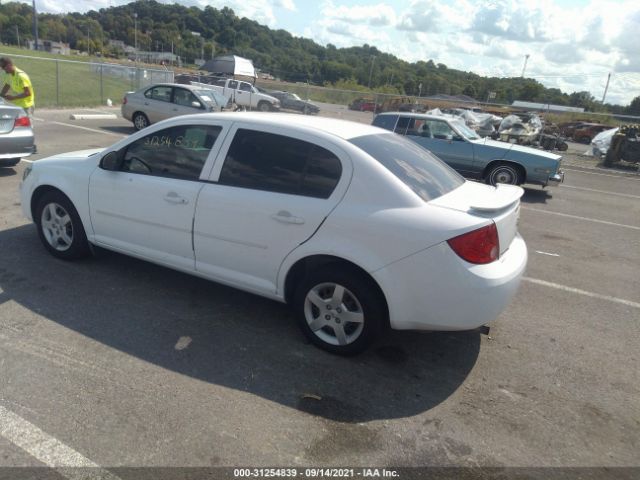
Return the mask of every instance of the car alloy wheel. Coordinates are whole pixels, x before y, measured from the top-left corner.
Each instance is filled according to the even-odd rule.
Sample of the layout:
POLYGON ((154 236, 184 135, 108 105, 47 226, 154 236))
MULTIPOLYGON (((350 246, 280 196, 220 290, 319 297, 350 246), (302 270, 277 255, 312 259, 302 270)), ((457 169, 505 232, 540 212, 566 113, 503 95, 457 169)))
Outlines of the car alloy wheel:
POLYGON ((145 128, 149 125, 149 121, 145 114, 141 113, 136 113, 133 118, 133 123, 136 130, 141 130, 145 128))
POLYGON ((332 264, 321 267, 307 275, 300 284, 293 299, 293 304, 298 322, 303 332, 312 343, 323 349, 337 354, 348 355, 359 353, 366 349, 386 323, 387 311, 382 295, 375 283, 362 272, 347 265, 332 264))
POLYGON ((51 254, 59 258, 69 260, 83 257, 89 253, 89 247, 83 226, 77 211, 67 197, 58 191, 52 191, 45 194, 38 203, 35 217, 39 235, 44 245, 51 254))
POLYGON ((354 294, 342 285, 327 282, 316 285, 307 293, 305 300, 304 311, 306 322, 313 333, 324 342, 331 345, 344 346, 355 342, 363 331, 364 323, 364 313, 360 303, 354 294))
POLYGON ((73 227, 70 216, 66 210, 60 205, 56 203, 50 203, 43 209, 40 221, 43 234, 51 247, 59 251, 65 251, 69 249, 73 242, 73 227))

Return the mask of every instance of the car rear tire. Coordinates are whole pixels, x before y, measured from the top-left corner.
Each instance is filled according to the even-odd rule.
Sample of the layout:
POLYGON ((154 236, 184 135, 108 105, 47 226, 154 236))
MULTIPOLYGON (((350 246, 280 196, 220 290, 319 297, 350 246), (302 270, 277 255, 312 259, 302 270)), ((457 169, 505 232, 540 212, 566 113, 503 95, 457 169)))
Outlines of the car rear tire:
POLYGON ((330 265, 321 268, 306 276, 295 293, 293 306, 300 327, 307 338, 315 345, 329 352, 342 355, 354 355, 366 349, 376 337, 385 323, 386 315, 386 308, 377 288, 370 279, 355 269, 338 265, 330 265))
POLYGON ((66 260, 78 259, 89 255, 90 251, 83 225, 77 211, 69 199, 59 191, 52 191, 44 194, 37 204, 34 217, 37 227, 39 236, 46 249, 55 257, 66 260))
POLYGON ((517 185, 522 184, 523 177, 519 168, 515 165, 503 163, 499 163, 491 167, 488 171, 485 177, 486 183, 495 186, 500 183, 506 184, 517 185))
POLYGON ((133 122, 134 128, 139 131, 146 127, 150 125, 148 118, 145 114, 140 112, 136 112, 133 116, 132 120, 133 122))

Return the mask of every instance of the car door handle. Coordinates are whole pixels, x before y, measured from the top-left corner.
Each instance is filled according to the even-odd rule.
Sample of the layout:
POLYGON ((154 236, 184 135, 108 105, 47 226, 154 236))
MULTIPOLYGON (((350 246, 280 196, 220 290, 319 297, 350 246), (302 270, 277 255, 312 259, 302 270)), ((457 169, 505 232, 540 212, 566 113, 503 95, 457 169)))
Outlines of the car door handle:
POLYGON ((300 224, 304 224, 305 220, 300 217, 293 216, 290 212, 282 210, 275 214, 271 215, 271 218, 275 220, 283 223, 300 224))
POLYGON ((185 198, 179 195, 175 192, 169 192, 163 197, 165 201, 175 204, 187 204, 188 200, 185 198))

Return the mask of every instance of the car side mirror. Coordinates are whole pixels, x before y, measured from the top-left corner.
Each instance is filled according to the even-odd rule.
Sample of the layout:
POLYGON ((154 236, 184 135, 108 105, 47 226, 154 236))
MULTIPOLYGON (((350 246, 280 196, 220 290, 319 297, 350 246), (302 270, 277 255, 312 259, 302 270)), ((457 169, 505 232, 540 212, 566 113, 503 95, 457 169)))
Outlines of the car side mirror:
POLYGON ((99 165, 101 169, 109 171, 119 171, 121 167, 122 162, 121 157, 118 151, 111 151, 104 156, 101 160, 100 165, 99 165))
POLYGON ((446 139, 450 144, 453 140, 453 135, 449 134, 445 137, 446 139))
POLYGON ((202 108, 202 104, 201 103, 197 101, 193 101, 191 104, 192 107, 197 108, 202 108))

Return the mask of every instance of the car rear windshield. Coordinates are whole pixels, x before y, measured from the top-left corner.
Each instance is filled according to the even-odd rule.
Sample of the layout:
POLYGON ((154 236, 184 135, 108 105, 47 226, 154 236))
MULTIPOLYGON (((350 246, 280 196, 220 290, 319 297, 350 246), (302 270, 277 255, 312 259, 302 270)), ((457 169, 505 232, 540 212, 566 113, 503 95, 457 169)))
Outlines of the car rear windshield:
POLYGON ((351 138, 350 142, 358 147, 378 161, 399 179, 414 191, 425 202, 439 197, 457 188, 465 182, 464 178, 428 151, 417 144, 399 135, 391 134, 377 134, 351 138))

